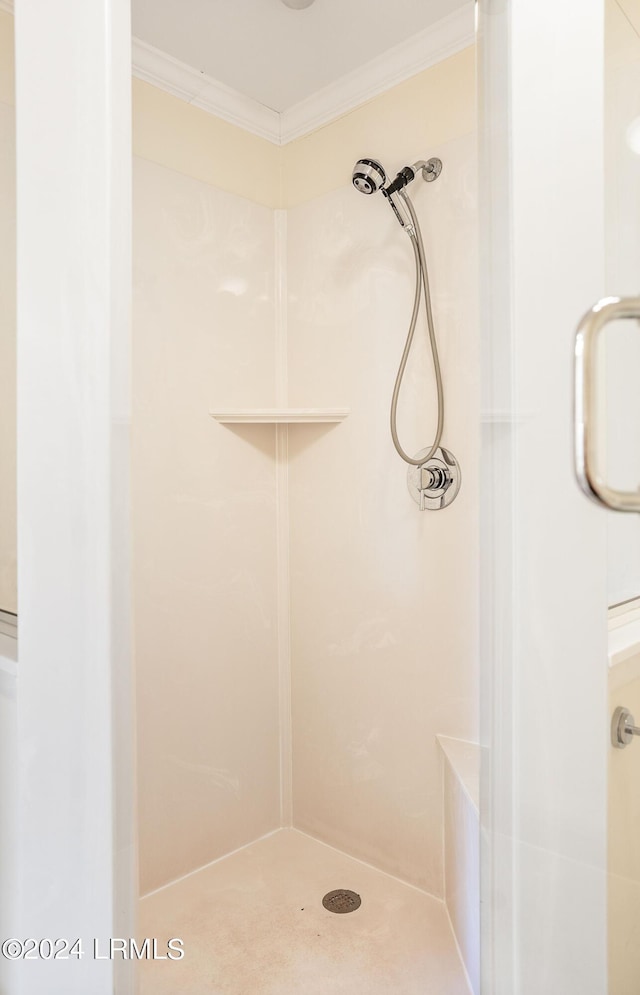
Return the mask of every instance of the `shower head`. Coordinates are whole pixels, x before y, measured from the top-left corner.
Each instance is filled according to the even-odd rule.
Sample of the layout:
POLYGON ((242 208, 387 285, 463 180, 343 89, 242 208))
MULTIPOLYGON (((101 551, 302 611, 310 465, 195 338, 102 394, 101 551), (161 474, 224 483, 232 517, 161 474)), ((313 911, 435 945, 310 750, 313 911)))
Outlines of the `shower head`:
POLYGON ((358 160, 354 167, 352 175, 352 182, 356 190, 369 195, 381 189, 402 228, 413 236, 415 228, 413 220, 408 215, 408 208, 405 207, 406 195, 404 188, 408 186, 420 171, 425 182, 431 182, 439 176, 442 169, 442 161, 435 157, 426 161, 420 160, 412 165, 403 167, 392 182, 385 186, 387 179, 384 168, 377 160, 366 158, 358 160))
POLYGON ((352 175, 352 182, 355 188, 360 192, 369 195, 383 188, 386 181, 386 174, 381 164, 376 160, 367 158, 363 158, 355 164, 352 175))
POLYGON ((442 169, 442 163, 440 159, 434 157, 426 161, 420 160, 412 165, 403 167, 398 173, 394 180, 385 187, 387 180, 385 171, 381 164, 375 159, 365 158, 358 160, 354 167, 352 175, 352 182, 358 191, 369 195, 381 189, 387 198, 402 190, 412 182, 417 174, 421 171, 424 181, 431 182, 439 176, 442 169))

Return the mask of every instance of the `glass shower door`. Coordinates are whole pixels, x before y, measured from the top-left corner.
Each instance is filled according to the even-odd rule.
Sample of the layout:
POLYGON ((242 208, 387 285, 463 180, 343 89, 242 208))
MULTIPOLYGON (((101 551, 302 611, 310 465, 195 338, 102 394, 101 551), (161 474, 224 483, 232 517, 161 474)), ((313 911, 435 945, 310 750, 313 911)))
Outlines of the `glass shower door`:
MULTIPOLYGON (((574 425, 573 368, 576 330, 583 316, 606 297, 636 297, 640 292, 640 141, 640 6, 628 0, 479 0, 479 86, 481 123, 482 245, 482 300, 484 391, 482 434, 482 840, 482 991, 488 995, 632 995, 640 990, 640 746, 625 716, 619 733, 629 744, 617 749, 613 710, 624 706, 640 722, 640 518, 636 512, 610 511, 587 498, 578 485, 575 461, 580 455, 581 410, 574 425)), ((636 504, 640 479, 640 336, 633 308, 602 328, 592 354, 590 446, 609 488, 628 492, 636 504)), ((599 305, 591 320, 604 316, 599 305)))

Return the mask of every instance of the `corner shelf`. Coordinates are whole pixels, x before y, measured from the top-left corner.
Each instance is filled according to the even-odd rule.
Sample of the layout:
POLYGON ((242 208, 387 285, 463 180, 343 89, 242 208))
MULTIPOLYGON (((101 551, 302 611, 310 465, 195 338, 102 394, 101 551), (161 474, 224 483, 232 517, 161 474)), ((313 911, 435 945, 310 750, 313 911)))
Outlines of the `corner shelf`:
POLYGON ((303 424, 338 423, 344 420, 350 412, 350 408, 237 408, 233 409, 216 409, 210 410, 210 416, 222 424, 303 424))

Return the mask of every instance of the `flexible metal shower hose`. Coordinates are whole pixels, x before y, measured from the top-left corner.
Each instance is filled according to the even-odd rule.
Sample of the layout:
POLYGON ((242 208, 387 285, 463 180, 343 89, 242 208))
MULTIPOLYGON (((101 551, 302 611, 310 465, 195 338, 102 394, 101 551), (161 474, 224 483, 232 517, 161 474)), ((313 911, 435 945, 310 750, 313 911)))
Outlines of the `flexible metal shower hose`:
POLYGON ((417 215, 410 199, 403 190, 399 193, 410 215, 414 231, 409 233, 414 252, 416 267, 416 289, 410 325, 395 384, 392 398, 390 422, 392 439, 397 452, 406 463, 417 466, 421 465, 433 456, 440 444, 444 423, 444 396, 442 378, 433 318, 425 250, 417 215), (399 394, 415 331, 420 307, 422 286, 424 286, 425 306, 437 391, 438 415, 435 437, 428 453, 417 459, 410 457, 401 446, 397 431, 397 409, 399 394))

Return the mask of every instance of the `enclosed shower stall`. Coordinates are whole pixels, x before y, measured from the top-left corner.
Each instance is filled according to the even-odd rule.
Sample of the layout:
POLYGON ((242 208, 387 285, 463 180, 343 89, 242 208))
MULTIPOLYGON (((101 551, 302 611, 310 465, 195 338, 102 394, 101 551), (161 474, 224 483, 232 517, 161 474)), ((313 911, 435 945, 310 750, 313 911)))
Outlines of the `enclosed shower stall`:
MULTIPOLYGON (((21 370, 38 367, 40 402, 68 420, 65 433, 52 429, 46 441, 50 521, 60 522, 77 496, 76 522, 56 563, 56 598, 41 589, 49 626, 35 608, 30 567, 16 577, 15 379, 1 395, 0 637, 21 605, 23 661, 35 651, 28 620, 39 617, 36 640, 66 618, 46 680, 24 664, 21 701, 38 700, 21 729, 64 715, 65 737, 100 728, 100 702, 111 701, 116 716, 113 798, 136 794, 135 835, 125 802, 113 823, 90 802, 92 853, 114 828, 119 909, 135 887, 138 920, 122 927, 159 954, 133 964, 140 995, 363 992, 371 995, 479 992, 478 519, 479 367, 477 281, 476 53, 471 5, 402 1, 404 17, 387 26, 331 4, 272 0, 231 5, 134 0, 132 7, 132 289, 131 382, 126 381, 127 349, 118 354, 113 312, 96 279, 128 281, 127 231, 108 216, 79 223, 74 239, 89 248, 84 278, 69 264, 70 302, 42 348, 23 347, 21 370), (89 443, 95 385, 112 361, 120 377, 107 473, 121 473, 114 518, 101 518, 108 504, 82 499, 84 484, 105 479, 99 443, 89 443), (112 611, 118 627, 113 670, 69 682, 62 677, 77 635, 79 658, 95 667, 101 613, 112 611), (81 286, 93 315, 79 349, 64 341, 81 286), (73 375, 59 383, 48 373, 63 354, 73 358, 73 375), (97 564, 113 558, 115 580, 107 598, 97 564), (70 552, 74 533, 87 544, 84 574, 70 552), (131 602, 128 590, 128 464, 131 472, 131 602), (130 603, 135 689, 126 670, 130 603), (170 938, 185 952, 182 959, 165 958, 170 938), (68 439, 75 448, 67 460, 54 453, 68 439), (126 751, 131 727, 135 729, 135 764, 126 751), (95 581, 96 614, 84 624, 95 581), (125 456, 131 398, 131 460, 125 456), (86 392, 79 370, 92 364, 86 392)), ((51 786, 46 754, 24 775, 30 789, 19 796, 14 757, 17 743, 15 675, 0 641, 2 670, 4 839, 17 846, 18 826, 42 826, 36 778, 51 786)), ((15 263, 13 12, 0 2, 2 173, 1 247, 9 270, 15 263)), ((62 167, 56 185, 92 204, 94 177, 129 141, 119 116, 109 122, 117 136, 88 163, 62 167)), ((16 936, 16 868, 2 853, 1 930, 16 936)), ((12 292, 1 297, 3 371, 13 370, 15 303, 12 292)), ((98 738, 87 782, 96 798, 108 780, 104 741, 98 738)), ((22 273, 34 265, 44 280, 51 254, 41 238, 23 257, 22 273)), ((56 788, 60 818, 78 810, 78 779, 56 788)), ((67 97, 73 127, 93 107, 87 92, 74 86, 67 97)), ((35 13, 24 7, 23 31, 55 61, 35 13)), ((68 890, 68 933, 89 928, 78 894, 68 890)), ((49 835, 52 849, 84 832, 84 817, 49 835)), ((12 992, 21 966, 0 959, 0 990, 12 992)), ((78 37, 97 29, 92 7, 77 7, 78 37)), ((34 897, 41 892, 37 867, 46 857, 39 844, 29 862, 34 897)), ((109 181, 123 211, 130 194, 117 169, 109 181)), ((23 551, 30 547, 34 516, 23 510, 23 551)), ((108 118, 115 94, 111 81, 98 104, 108 118)), ((69 278, 52 286, 48 316, 69 278)), ((63 899, 56 898, 53 923, 61 931, 63 899)), ((23 209, 38 213, 37 200, 25 194, 23 209)), ((129 968, 116 963, 118 992, 129 968)), ((39 549, 58 540, 50 528, 39 549)))
MULTIPOLYGON (((243 124, 223 120, 214 106, 192 106, 161 82, 161 30, 149 4, 134 5, 134 35, 145 68, 134 72, 133 550, 141 935, 183 937, 188 956, 178 964, 144 963, 140 969, 142 992, 326 992, 465 992, 478 985, 477 777, 478 362, 475 61, 472 14, 467 6, 423 28, 418 65, 396 50, 400 80, 326 112, 319 128, 312 101, 278 110, 277 135, 261 135, 259 104, 250 104, 243 124), (360 196, 373 174, 377 197, 360 196)), ((273 4, 301 32, 320 10, 289 11, 273 4)), ((291 94, 297 91, 286 62, 279 68, 291 94)), ((350 37, 359 27, 351 18, 343 24, 350 37)))
POLYGON ((327 991, 387 995, 636 995, 640 970, 639 730, 640 703, 639 348, 640 0, 487 0, 461 5, 454 0, 329 0, 0 0, 0 993, 9 995, 326 995, 327 991))

